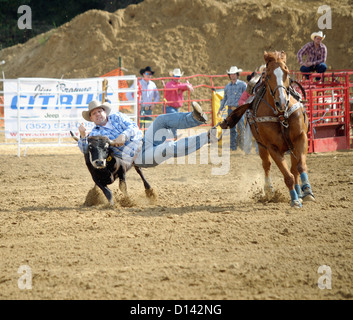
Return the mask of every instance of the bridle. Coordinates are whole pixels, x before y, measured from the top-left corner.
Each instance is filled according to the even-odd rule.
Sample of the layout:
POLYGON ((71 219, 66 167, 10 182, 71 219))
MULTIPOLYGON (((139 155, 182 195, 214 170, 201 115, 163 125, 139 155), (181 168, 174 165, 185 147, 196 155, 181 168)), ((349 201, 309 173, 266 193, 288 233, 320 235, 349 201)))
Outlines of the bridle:
MULTIPOLYGON (((269 75, 267 74, 265 78, 265 81, 269 90, 270 94, 272 97, 274 101, 275 105, 275 109, 272 108, 276 116, 279 113, 284 111, 285 113, 288 109, 290 100, 290 86, 288 86, 288 88, 283 85, 277 85, 273 91, 272 89, 268 80, 269 80, 269 75), (283 110, 280 109, 281 106, 280 101, 275 98, 275 95, 278 89, 279 89, 282 88, 286 91, 287 97, 287 99, 285 105, 285 109, 283 110)), ((266 69, 268 65, 269 64, 267 64, 266 69)))

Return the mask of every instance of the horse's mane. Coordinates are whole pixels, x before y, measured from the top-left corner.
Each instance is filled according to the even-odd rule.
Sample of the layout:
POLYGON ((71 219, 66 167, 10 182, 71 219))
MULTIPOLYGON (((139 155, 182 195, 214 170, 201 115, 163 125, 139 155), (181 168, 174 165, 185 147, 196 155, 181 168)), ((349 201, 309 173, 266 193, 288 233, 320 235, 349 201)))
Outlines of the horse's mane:
POLYGON ((275 62, 280 64, 285 67, 286 67, 286 54, 284 51, 280 51, 266 52, 265 50, 264 54, 264 58, 266 62, 267 67, 267 71, 269 71, 269 69, 268 67, 270 62, 275 62))

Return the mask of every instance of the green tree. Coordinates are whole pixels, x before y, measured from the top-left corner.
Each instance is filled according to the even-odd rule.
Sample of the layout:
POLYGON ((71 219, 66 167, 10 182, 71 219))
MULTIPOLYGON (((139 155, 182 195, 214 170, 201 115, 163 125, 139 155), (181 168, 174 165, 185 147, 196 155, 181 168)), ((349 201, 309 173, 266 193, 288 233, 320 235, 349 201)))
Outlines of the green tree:
POLYGON ((0 50, 18 43, 23 43, 35 36, 41 33, 46 32, 63 24, 71 20, 79 14, 91 9, 96 9, 105 10, 111 12, 124 8, 131 4, 137 4, 144 0, 49 0, 0 0, 0 50), (32 11, 32 29, 19 29, 17 23, 21 14, 18 14, 18 8, 22 5, 29 5, 32 11))

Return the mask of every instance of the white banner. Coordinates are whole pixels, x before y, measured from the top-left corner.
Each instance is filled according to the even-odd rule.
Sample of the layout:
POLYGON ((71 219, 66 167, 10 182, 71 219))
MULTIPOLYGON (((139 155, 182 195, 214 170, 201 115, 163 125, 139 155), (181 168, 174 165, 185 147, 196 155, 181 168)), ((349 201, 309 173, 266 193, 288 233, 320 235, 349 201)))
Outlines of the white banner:
MULTIPOLYGON (((4 102, 6 138, 17 138, 19 131, 22 138, 48 138, 62 136, 69 136, 69 130, 77 132, 79 124, 84 123, 89 132, 95 123, 85 121, 82 117, 82 111, 88 108, 88 103, 94 99, 101 101, 102 93, 102 83, 104 79, 108 79, 108 88, 106 93, 106 97, 112 106, 112 113, 119 111, 119 106, 128 104, 133 105, 137 102, 131 101, 126 102, 119 101, 119 93, 130 89, 118 89, 118 82, 124 80, 136 83, 136 76, 122 76, 120 77, 94 78, 88 79, 74 79, 66 80, 60 79, 24 78, 13 80, 4 80, 4 102)), ((137 110, 134 106, 131 116, 133 117, 137 115, 137 110)))

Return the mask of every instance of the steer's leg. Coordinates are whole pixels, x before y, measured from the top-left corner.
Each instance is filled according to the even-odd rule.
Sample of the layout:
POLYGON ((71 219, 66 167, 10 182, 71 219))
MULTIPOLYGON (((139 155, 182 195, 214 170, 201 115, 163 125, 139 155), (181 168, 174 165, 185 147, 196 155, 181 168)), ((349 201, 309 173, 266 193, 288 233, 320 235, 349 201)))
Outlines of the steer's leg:
POLYGON ((120 166, 117 173, 118 174, 119 182, 119 188, 121 192, 122 192, 125 197, 128 197, 126 181, 126 171, 123 166, 120 166))
POLYGON ((146 196, 149 198, 154 199, 156 199, 156 195, 154 191, 151 187, 150 185, 145 178, 140 168, 135 165, 134 166, 134 167, 137 173, 138 173, 144 184, 146 196))
POLYGON ((107 199, 112 206, 114 204, 113 195, 112 191, 105 185, 105 186, 99 183, 98 184, 95 180, 97 186, 102 190, 107 199))
POLYGON ((143 182, 145 189, 148 190, 146 189, 151 189, 151 186, 150 185, 145 178, 140 168, 135 165, 134 166, 134 167, 136 171, 139 175, 143 182))
POLYGON ((122 193, 123 193, 123 197, 120 200, 120 202, 121 206, 126 207, 130 207, 134 206, 134 202, 132 201, 128 195, 126 181, 125 179, 126 175, 126 171, 125 167, 121 166, 120 167, 117 172, 117 175, 119 179, 119 188, 122 193))

